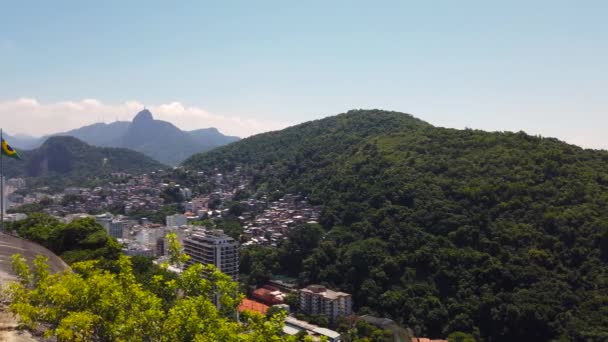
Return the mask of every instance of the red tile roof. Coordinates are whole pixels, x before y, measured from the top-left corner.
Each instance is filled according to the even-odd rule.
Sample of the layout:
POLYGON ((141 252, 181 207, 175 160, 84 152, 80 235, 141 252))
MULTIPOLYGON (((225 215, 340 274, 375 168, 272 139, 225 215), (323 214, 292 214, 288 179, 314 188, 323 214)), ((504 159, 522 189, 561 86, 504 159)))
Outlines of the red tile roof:
POLYGON ((248 311, 256 312, 265 315, 270 306, 248 299, 244 299, 241 303, 238 308, 239 312, 248 311))
POLYGON ((270 293, 277 291, 279 290, 271 290, 265 287, 261 288, 259 288, 253 291, 252 296, 256 299, 273 305, 276 304, 281 304, 284 302, 282 297, 278 297, 270 293))
POLYGON ((444 339, 437 340, 426 338, 422 338, 412 337, 411 342, 448 342, 448 340, 442 340, 444 339))

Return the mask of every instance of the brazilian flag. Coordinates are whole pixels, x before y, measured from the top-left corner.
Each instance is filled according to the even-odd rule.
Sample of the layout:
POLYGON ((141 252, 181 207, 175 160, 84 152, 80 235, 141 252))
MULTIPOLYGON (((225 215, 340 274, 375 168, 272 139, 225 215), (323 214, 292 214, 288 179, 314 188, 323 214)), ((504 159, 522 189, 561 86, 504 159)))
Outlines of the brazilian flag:
POLYGON ((2 139, 1 142, 1 153, 6 156, 17 159, 21 159, 21 158, 17 152, 17 151, 12 148, 6 141, 7 140, 2 139))

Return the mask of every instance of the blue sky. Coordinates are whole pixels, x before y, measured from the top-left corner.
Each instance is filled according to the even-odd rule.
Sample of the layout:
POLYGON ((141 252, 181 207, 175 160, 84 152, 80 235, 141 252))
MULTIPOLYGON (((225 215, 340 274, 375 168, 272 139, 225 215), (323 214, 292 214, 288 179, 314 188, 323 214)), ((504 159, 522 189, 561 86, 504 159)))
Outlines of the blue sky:
POLYGON ((587 147, 608 148, 608 95, 608 2, 604 1, 358 1, 196 1, 171 3, 167 1, 3 1, 0 12, 0 114, 5 128, 11 132, 39 134, 101 120, 128 119, 135 107, 146 105, 183 128, 216 125, 224 132, 243 136, 357 108, 379 108, 407 112, 438 126, 495 130, 519 130, 558 138, 587 147), (18 118, 4 124, 4 117, 10 114, 18 118))

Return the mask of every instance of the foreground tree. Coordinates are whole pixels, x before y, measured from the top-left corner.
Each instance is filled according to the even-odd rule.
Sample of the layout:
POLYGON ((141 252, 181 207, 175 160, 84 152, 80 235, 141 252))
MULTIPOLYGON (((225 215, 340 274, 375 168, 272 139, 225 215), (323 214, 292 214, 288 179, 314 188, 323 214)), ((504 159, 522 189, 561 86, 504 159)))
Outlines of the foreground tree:
POLYGON ((165 281, 161 275, 154 278, 159 288, 170 289, 174 297, 170 307, 164 308, 162 299, 152 290, 147 290, 136 281, 129 257, 121 256, 117 262, 118 271, 114 273, 96 267, 97 261, 86 261, 72 264, 72 271, 50 275, 46 258, 38 256, 30 269, 24 257, 16 254, 11 262, 19 280, 8 285, 5 289, 11 312, 19 316, 21 324, 31 329, 44 328, 48 337, 55 336, 58 341, 292 341, 292 337, 280 335, 285 315, 280 313, 269 318, 254 314, 243 315, 241 323, 236 320, 236 308, 244 296, 238 292, 238 284, 212 266, 194 265, 183 272, 178 278, 165 281), (212 303, 215 297, 221 304, 219 309, 212 303))
POLYGON ((117 274, 96 268, 96 261, 79 262, 72 265, 73 270, 51 275, 48 271, 47 259, 41 256, 35 258, 33 270, 29 269, 24 257, 16 254, 11 261, 20 281, 9 285, 8 290, 11 311, 19 316, 21 323, 29 328, 45 328, 47 336, 55 336, 61 341, 111 341, 128 340, 132 341, 159 340, 162 325, 165 315, 159 298, 150 292, 143 290, 141 284, 135 282, 129 258, 121 257, 117 263, 119 270, 117 274))

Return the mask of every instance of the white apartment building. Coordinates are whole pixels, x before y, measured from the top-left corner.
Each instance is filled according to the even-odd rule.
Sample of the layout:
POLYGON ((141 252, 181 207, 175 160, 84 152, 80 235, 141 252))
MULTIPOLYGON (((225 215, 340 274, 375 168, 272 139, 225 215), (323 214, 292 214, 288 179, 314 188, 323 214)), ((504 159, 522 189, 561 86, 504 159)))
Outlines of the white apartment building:
POLYGON ((103 213, 105 214, 96 215, 95 217, 96 223, 100 224, 102 226, 109 232, 110 224, 111 223, 113 219, 113 215, 109 213, 103 213))
POLYGON ((170 216, 166 216, 166 226, 169 227, 179 227, 187 224, 187 219, 185 215, 181 214, 175 214, 170 216))
POLYGON ((316 315, 326 315, 330 320, 335 321, 336 318, 340 316, 348 316, 352 314, 352 296, 347 293, 339 292, 328 289, 320 285, 309 285, 308 287, 299 290, 300 310, 307 314, 316 315))
POLYGON ((195 263, 208 264, 213 265, 222 272, 232 277, 233 280, 238 280, 238 269, 239 263, 238 244, 234 239, 228 236, 221 230, 212 230, 204 233, 196 233, 184 240, 184 252, 191 257, 186 264, 186 267, 195 263))

